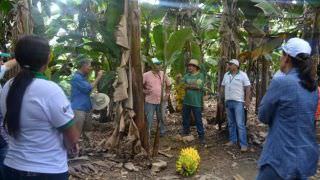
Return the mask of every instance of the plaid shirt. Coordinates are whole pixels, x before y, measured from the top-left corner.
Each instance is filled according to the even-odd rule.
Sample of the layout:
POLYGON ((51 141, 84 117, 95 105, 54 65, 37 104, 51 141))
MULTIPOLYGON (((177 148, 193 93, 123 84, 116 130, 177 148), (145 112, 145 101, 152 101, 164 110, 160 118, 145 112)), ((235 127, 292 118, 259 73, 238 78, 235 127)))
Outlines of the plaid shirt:
POLYGON ((318 147, 316 139, 315 124, 315 114, 317 107, 318 96, 317 91, 310 92, 301 86, 297 69, 293 69, 285 76, 279 77, 273 80, 267 92, 263 98, 259 108, 259 120, 264 123, 269 125, 269 131, 259 162, 259 168, 267 164, 272 166, 283 179, 291 179, 296 177, 304 179, 315 174, 317 169, 318 156, 318 147))

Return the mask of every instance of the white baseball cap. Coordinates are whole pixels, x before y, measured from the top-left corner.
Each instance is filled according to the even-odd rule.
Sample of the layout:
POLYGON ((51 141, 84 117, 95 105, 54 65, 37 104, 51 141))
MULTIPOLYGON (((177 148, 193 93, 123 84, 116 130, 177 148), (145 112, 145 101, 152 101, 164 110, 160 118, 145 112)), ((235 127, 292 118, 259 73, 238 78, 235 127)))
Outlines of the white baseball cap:
POLYGON ((230 59, 232 60, 228 61, 229 64, 233 64, 239 67, 239 61, 236 59, 230 59))
POLYGON ((155 64, 160 65, 161 64, 161 60, 160 62, 157 58, 152 58, 152 63, 155 64))
POLYGON ((312 48, 311 47, 308 42, 302 39, 298 38, 291 38, 281 47, 284 52, 294 58, 299 54, 302 53, 309 54, 310 56, 312 48))

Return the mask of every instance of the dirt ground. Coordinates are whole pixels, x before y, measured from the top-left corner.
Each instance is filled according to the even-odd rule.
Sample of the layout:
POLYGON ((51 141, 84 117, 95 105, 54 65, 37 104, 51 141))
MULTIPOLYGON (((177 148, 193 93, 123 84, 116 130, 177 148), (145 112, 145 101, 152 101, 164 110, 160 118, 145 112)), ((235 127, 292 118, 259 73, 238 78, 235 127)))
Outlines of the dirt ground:
MULTIPOLYGON (((206 138, 207 146, 203 147, 199 146, 195 127, 192 127, 192 133, 196 140, 189 142, 183 142, 178 135, 181 128, 181 113, 168 114, 166 122, 167 130, 167 135, 160 138, 160 151, 168 156, 159 154, 157 157, 153 158, 149 161, 143 156, 139 156, 131 157, 130 154, 122 153, 115 154, 104 150, 102 145, 112 132, 114 123, 110 122, 100 125, 100 130, 92 131, 86 133, 89 138, 89 144, 85 145, 82 144, 82 156, 78 158, 69 161, 71 178, 69 179, 199 179, 203 180, 207 179, 218 180, 232 179, 239 180, 254 180, 257 174, 257 163, 264 139, 267 134, 267 127, 258 122, 253 109, 250 109, 248 117, 248 138, 250 147, 248 152, 244 153, 240 153, 240 149, 236 146, 232 147, 227 147, 223 145, 228 141, 227 132, 224 126, 222 131, 219 131, 216 125, 206 124, 206 138), (199 152, 201 158, 200 167, 196 175, 188 178, 184 178, 175 172, 175 163, 180 151, 183 147, 195 147, 199 152), (151 164, 159 160, 167 162, 167 167, 159 172, 155 173, 151 170, 151 164)), ((203 121, 209 121, 214 115, 215 103, 208 101, 204 109, 203 116, 203 121)), ((320 179, 320 172, 319 174, 311 179, 320 179)))

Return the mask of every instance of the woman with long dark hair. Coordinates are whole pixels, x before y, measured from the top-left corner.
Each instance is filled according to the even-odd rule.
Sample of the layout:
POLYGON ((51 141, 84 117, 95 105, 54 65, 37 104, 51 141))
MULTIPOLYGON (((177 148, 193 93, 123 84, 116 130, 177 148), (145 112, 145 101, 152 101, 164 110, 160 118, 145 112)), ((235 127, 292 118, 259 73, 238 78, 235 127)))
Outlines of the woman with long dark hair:
POLYGON ((316 141, 315 124, 315 114, 317 107, 318 96, 316 79, 312 76, 311 48, 308 42, 299 38, 292 38, 282 47, 283 53, 281 59, 281 71, 287 75, 273 79, 268 90, 263 98, 259 108, 259 120, 264 123, 269 125, 269 131, 259 162, 259 172, 257 180, 306 179, 316 173, 318 158, 318 146, 316 141))
POLYGON ((16 59, 21 68, 21 70, 17 76, 6 83, 1 94, 1 111, 4 116, 4 122, 9 134, 9 148, 4 162, 5 166, 5 179, 26 179, 30 180, 37 179, 60 179, 58 180, 68 179, 67 153, 66 149, 74 147, 79 137, 79 134, 74 125, 73 118, 73 113, 70 104, 61 88, 56 84, 46 79, 43 73, 46 69, 49 62, 50 54, 50 48, 47 40, 36 36, 25 36, 18 40, 15 49, 15 53, 16 59))

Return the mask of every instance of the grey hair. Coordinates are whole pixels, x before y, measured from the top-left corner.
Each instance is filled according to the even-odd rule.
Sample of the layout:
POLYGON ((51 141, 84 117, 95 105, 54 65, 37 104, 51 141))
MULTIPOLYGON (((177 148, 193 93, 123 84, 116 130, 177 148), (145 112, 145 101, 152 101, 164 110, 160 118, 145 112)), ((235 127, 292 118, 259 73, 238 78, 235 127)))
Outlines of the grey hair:
POLYGON ((87 59, 81 59, 78 63, 78 67, 79 69, 83 67, 84 65, 88 65, 91 64, 91 61, 87 59))

